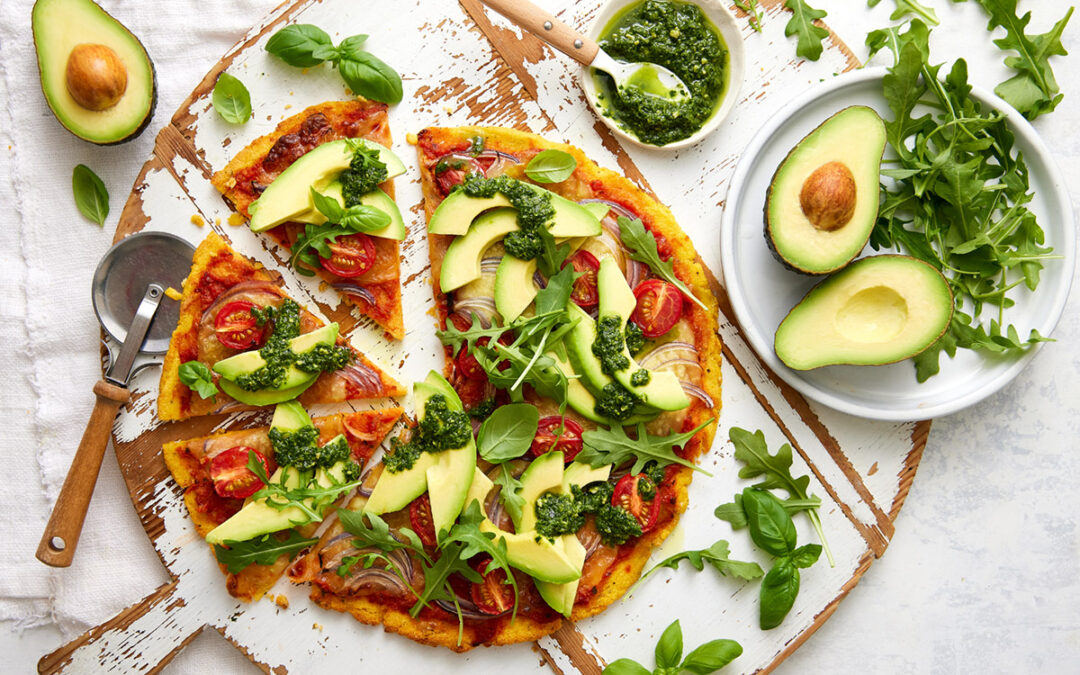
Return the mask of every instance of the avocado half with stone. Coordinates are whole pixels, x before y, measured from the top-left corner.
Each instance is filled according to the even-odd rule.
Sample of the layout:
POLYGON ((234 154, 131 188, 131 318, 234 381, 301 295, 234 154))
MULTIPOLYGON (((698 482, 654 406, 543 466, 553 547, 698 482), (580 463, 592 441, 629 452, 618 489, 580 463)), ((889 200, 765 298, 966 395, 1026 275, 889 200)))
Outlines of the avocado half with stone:
POLYGON ((32 28, 42 89, 48 105, 60 123, 79 138, 101 145, 122 143, 139 135, 150 122, 156 102, 156 78, 153 65, 143 45, 127 28, 90 0, 37 0, 32 11, 32 28))
POLYGON ((911 257, 898 255, 882 255, 861 259, 816 285, 789 313, 776 332, 774 346, 777 356, 793 370, 807 370, 829 365, 882 365, 915 356, 935 343, 948 328, 953 311, 953 298, 947 281, 934 266, 911 257))
POLYGON ((774 255, 787 267, 795 271, 813 275, 828 274, 845 266, 859 254, 865 246, 874 227, 878 211, 880 165, 886 141, 885 124, 873 109, 863 106, 851 106, 835 114, 810 133, 791 150, 774 174, 767 193, 764 214, 766 240, 774 255))

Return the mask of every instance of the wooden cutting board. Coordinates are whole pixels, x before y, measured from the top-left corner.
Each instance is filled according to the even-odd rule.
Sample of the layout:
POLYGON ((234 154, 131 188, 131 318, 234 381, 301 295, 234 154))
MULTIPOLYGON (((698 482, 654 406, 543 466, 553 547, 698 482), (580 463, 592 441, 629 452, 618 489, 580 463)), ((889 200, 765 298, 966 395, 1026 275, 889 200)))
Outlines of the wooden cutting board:
MULTIPOLYGON (((719 131, 694 148, 672 153, 622 147, 588 109, 577 83, 578 67, 470 0, 456 4, 302 0, 279 7, 221 59, 157 136, 155 149, 140 173, 122 215, 115 239, 145 229, 170 231, 197 244, 212 226, 241 252, 285 273, 288 293, 340 323, 355 345, 408 383, 441 366, 442 352, 434 336, 421 201, 414 151, 405 138, 424 127, 475 124, 518 127, 577 145, 596 161, 620 170, 669 205, 696 245, 706 268, 719 269, 719 224, 727 183, 741 152, 765 118, 796 93, 859 63, 834 35, 817 63, 798 60, 782 29, 788 18, 779 0, 765 2, 764 33, 754 33, 742 18, 747 56, 746 76, 735 110, 719 131), (395 150, 411 168, 397 183, 398 200, 411 226, 402 253, 407 335, 402 343, 387 344, 373 325, 339 304, 336 294, 286 271, 281 253, 245 228, 228 225, 229 211, 208 179, 248 142, 311 103, 346 97, 339 77, 324 66, 301 72, 268 56, 263 47, 268 36, 289 21, 332 27, 335 40, 357 33, 371 34, 367 47, 402 73, 406 99, 390 111, 395 150), (227 70, 245 82, 252 94, 254 118, 242 127, 225 124, 212 110, 209 95, 220 72, 227 70)), ((822 498, 821 518, 837 562, 832 568, 824 559, 803 574, 802 593, 783 625, 769 632, 757 629, 757 587, 707 573, 665 571, 597 617, 564 628, 535 644, 475 650, 465 655, 424 647, 308 603, 306 589, 281 582, 264 601, 248 605, 230 598, 210 552, 195 532, 159 451, 164 442, 230 428, 267 424, 267 412, 245 413, 166 424, 156 420, 157 369, 140 372, 131 385, 133 398, 114 424, 115 447, 134 505, 172 580, 119 615, 41 659, 39 672, 157 672, 206 626, 217 630, 265 671, 303 673, 393 664, 403 672, 448 673, 469 666, 515 673, 546 672, 599 674, 605 663, 626 655, 650 664, 656 637, 673 619, 681 617, 687 646, 723 636, 740 641, 745 651, 725 672, 768 672, 804 642, 828 617, 888 544, 926 442, 930 422, 895 424, 860 420, 810 404, 764 367, 743 339, 715 273, 711 283, 721 305, 720 330, 725 349, 723 411, 716 443, 702 465, 714 475, 693 480, 688 513, 655 558, 728 538, 734 558, 766 561, 745 536, 713 517, 712 510, 744 487, 725 432, 732 426, 764 430, 772 449, 787 441, 796 449, 794 475, 811 474, 811 491, 822 498)), ((589 26, 599 3, 549 0, 543 4, 580 29, 589 26)), ((817 541, 805 518, 796 518, 800 542, 817 541)))

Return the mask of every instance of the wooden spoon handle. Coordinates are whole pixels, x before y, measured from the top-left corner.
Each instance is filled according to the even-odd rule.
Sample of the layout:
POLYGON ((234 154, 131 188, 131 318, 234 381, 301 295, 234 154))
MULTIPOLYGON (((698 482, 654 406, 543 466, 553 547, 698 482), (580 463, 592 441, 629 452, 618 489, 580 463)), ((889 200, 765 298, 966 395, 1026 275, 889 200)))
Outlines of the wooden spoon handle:
POLYGON ((573 29, 543 9, 526 0, 480 0, 485 4, 509 19, 527 31, 540 38, 584 65, 591 65, 599 49, 597 43, 573 29))
POLYGON ((115 416, 120 406, 127 401, 130 395, 128 390, 104 381, 98 381, 93 389, 97 399, 72 463, 36 552, 36 557, 45 564, 56 567, 66 567, 71 564, 94 489, 115 416))

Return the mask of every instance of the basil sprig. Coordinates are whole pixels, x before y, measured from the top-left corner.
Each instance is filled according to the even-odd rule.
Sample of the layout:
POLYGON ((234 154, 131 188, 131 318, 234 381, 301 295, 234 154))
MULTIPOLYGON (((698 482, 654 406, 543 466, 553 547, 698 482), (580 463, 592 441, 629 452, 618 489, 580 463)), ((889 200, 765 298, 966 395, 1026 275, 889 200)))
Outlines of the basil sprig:
POLYGON ((697 675, 707 675, 721 669, 743 653, 741 645, 733 640, 723 639, 712 640, 697 647, 683 658, 683 636, 679 620, 675 620, 665 630, 659 639, 654 651, 656 668, 652 671, 632 659, 622 658, 607 665, 601 675, 649 675, 653 674, 674 675, 687 672, 697 675))
POLYGON ((294 24, 277 31, 266 44, 266 50, 292 66, 304 68, 312 67, 328 61, 336 67, 347 86, 355 93, 372 100, 393 104, 401 101, 403 96, 402 82, 400 76, 393 68, 362 48, 368 36, 362 34, 348 37, 335 46, 327 33, 316 26, 309 24, 294 24))
POLYGON ((212 93, 212 103, 215 110, 225 121, 234 124, 242 124, 250 119, 252 112, 250 95, 244 84, 237 78, 223 71, 219 76, 212 93))
POLYGON ((212 398, 216 403, 216 395, 219 391, 213 380, 213 375, 209 367, 199 361, 190 361, 179 365, 178 372, 180 381, 198 394, 203 399, 212 398))
POLYGON ((109 213, 109 196, 102 180, 87 165, 79 164, 73 169, 72 180, 72 186, 73 194, 77 208, 88 219, 102 226, 109 213))
POLYGON ((482 423, 477 436, 478 453, 486 460, 494 464, 500 463, 520 457, 528 451, 537 432, 539 419, 538 409, 533 405, 525 403, 518 403, 500 406, 482 423))
POLYGON ((576 159, 569 153, 556 149, 546 149, 534 156, 528 163, 525 169, 525 174, 531 179, 539 183, 558 183, 564 181, 571 176, 577 165, 576 159))
POLYGON ((378 231, 387 225, 391 219, 387 213, 369 205, 356 205, 345 208, 334 198, 323 195, 311 188, 311 196, 316 209, 326 217, 327 221, 321 224, 307 224, 293 246, 289 264, 299 273, 306 276, 314 276, 314 270, 322 266, 320 259, 329 259, 334 255, 328 244, 335 243, 338 237, 354 234, 378 231))

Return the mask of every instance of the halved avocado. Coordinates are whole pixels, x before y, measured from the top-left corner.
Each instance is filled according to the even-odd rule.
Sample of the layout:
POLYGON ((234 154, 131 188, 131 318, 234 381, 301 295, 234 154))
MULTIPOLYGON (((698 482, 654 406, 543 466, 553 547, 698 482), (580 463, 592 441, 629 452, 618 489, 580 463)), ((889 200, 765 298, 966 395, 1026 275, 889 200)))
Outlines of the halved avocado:
POLYGON ((99 145, 123 143, 139 135, 150 122, 156 102, 156 79, 153 65, 143 45, 127 28, 90 0, 37 0, 32 11, 32 27, 42 89, 50 109, 63 126, 78 137, 99 145))
POLYGON ((880 165, 886 141, 885 124, 873 109, 863 106, 851 106, 835 114, 810 133, 791 150, 774 174, 767 193, 764 214, 766 240, 777 258, 791 270, 813 275, 827 274, 846 266, 866 245, 876 220, 878 210, 880 165))
MULTIPOLYGON (((390 216, 390 222, 381 229, 365 233, 369 236, 403 241, 407 235, 407 230, 396 202, 387 194, 378 188, 360 196, 360 203, 378 209, 390 216)), ((318 209, 313 208, 308 211, 296 216, 291 220, 301 223, 321 224, 326 222, 326 217, 318 209)), ((335 198, 344 208, 344 199, 340 181, 332 181, 321 194, 325 196, 335 198)))
POLYGON ((948 328, 953 310, 953 298, 947 281, 933 266, 914 258, 898 255, 880 255, 859 260, 815 286, 791 311, 781 323, 775 337, 774 347, 779 359, 797 371, 838 364, 881 365, 915 356, 933 344, 948 328))

